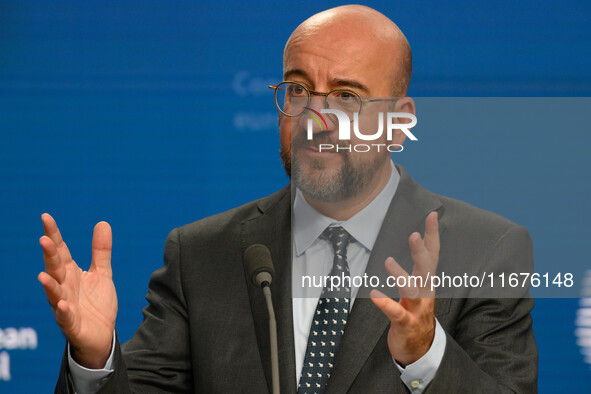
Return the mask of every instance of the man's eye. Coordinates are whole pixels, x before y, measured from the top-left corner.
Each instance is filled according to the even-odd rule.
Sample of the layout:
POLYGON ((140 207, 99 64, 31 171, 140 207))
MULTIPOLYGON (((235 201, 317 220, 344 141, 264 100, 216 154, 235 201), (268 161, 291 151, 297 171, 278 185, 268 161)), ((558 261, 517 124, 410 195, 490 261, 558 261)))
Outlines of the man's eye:
POLYGON ((344 91, 346 92, 338 92, 337 97, 340 101, 345 102, 354 99, 354 95, 352 93, 348 92, 344 91))
POLYGON ((306 95, 306 91, 303 87, 296 85, 292 85, 291 89, 290 87, 290 92, 292 96, 304 96, 306 95))

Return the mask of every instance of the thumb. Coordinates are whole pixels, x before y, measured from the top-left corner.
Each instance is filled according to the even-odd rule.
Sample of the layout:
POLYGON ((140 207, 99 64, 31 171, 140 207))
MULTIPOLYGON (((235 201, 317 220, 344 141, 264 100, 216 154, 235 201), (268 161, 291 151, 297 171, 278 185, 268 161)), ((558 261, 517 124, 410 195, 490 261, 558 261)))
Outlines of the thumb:
POLYGON ((112 231, 110 225, 106 222, 102 221, 95 225, 92 243, 92 259, 89 271, 98 271, 110 277, 112 276, 111 264, 112 244, 112 231))

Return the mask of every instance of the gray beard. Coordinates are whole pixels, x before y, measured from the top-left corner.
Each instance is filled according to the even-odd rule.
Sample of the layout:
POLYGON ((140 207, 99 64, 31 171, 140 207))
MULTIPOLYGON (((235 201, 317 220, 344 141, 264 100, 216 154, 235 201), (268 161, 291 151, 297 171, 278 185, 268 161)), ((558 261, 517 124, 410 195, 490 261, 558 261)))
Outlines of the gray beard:
POLYGON ((389 156, 388 154, 379 157, 372 162, 364 163, 353 165, 348 154, 343 154, 343 164, 337 173, 333 175, 328 175, 324 164, 318 160, 312 160, 310 163, 310 170, 307 172, 303 170, 295 152, 292 156, 291 171, 291 180, 304 194, 315 200, 328 203, 332 203, 348 199, 354 197, 358 194, 371 182, 377 170, 389 156))

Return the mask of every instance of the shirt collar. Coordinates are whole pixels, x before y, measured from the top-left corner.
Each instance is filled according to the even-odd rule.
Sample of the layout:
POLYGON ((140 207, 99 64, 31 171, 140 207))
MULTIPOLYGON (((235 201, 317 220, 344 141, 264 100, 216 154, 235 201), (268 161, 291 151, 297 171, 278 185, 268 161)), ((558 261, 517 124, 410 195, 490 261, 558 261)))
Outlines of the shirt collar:
POLYGON ((294 220, 293 233, 296 255, 298 256, 305 252, 318 238, 328 226, 340 225, 346 230, 361 244, 371 252, 390 203, 396 191, 400 178, 398 171, 391 161, 392 171, 388 182, 382 190, 366 207, 346 221, 340 222, 320 214, 307 202, 298 187, 296 191, 293 209, 294 220))

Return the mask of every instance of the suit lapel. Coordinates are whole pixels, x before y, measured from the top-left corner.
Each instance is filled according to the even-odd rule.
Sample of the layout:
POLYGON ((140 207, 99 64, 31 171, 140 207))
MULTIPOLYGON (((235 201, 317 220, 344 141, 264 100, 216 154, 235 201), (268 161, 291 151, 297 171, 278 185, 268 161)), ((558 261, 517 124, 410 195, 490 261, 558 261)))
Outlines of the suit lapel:
MULTIPOLYGON (((282 393, 295 393, 296 384, 295 377, 295 364, 291 286, 291 199, 290 199, 289 185, 283 190, 268 198, 261 200, 258 205, 261 215, 241 223, 242 245, 242 253, 249 246, 253 244, 263 244, 269 248, 274 263, 275 277, 271 285, 272 294, 277 323, 279 356, 280 384, 282 393)), ((268 314, 263 292, 255 287, 247 276, 245 266, 245 278, 248 282, 248 289, 251 307, 261 359, 269 391, 272 386, 268 318, 268 314)))
MULTIPOLYGON (((428 213, 441 207, 440 200, 414 182, 403 167, 396 165, 401 176, 397 190, 388 210, 369 259, 366 271, 368 277, 374 275, 379 277, 382 284, 388 274, 384 265, 385 258, 392 256, 407 272, 411 273, 414 265, 412 260, 408 243, 408 238, 411 233, 418 231, 424 234, 424 221, 428 213)), ((389 321, 368 297, 371 288, 360 288, 348 320, 347 325, 325 393, 346 393, 369 357, 378 341, 389 325, 389 321)), ((383 289, 379 289, 394 299, 398 298, 398 289, 383 289)), ((441 224, 440 232, 444 230, 441 224)))

